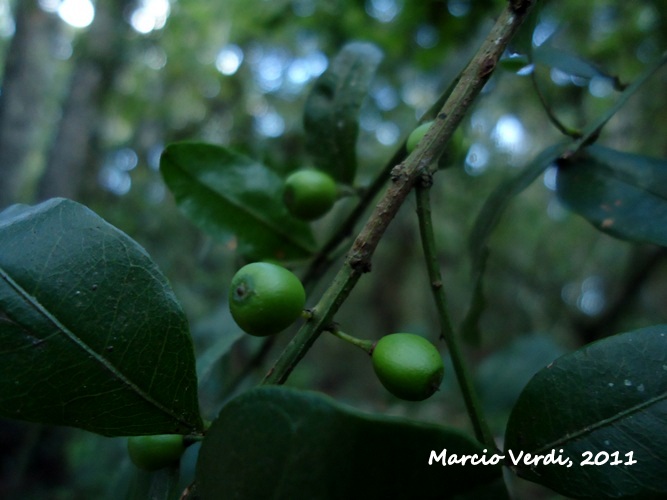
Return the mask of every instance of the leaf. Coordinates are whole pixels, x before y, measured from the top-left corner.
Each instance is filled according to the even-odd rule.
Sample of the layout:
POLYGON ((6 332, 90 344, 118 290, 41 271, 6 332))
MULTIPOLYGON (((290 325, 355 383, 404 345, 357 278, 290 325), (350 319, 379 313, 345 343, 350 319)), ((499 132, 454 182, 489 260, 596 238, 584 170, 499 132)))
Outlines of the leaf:
POLYGON ((340 405, 323 395, 276 386, 258 388, 248 392, 232 401, 224 408, 209 430, 200 450, 196 478, 202 498, 270 498, 281 499, 304 498, 332 499, 347 498, 381 499, 392 498, 448 498, 469 491, 500 477, 501 471, 498 466, 443 465, 438 462, 428 465, 432 449, 439 455, 445 448, 448 454, 483 454, 481 447, 461 432, 443 427, 397 418, 362 413, 340 405))
POLYGON ((219 239, 226 240, 233 234, 238 238, 239 251, 251 260, 272 259, 297 259, 311 256, 315 248, 314 238, 309 226, 291 216, 283 204, 283 181, 278 175, 263 165, 241 155, 219 146, 209 144, 184 142, 169 145, 162 154, 160 161, 160 170, 167 185, 173 194, 180 208, 196 225, 209 234, 219 239))
POLYGON ((333 60, 329 68, 317 80, 306 101, 304 115, 304 126, 306 134, 306 149, 312 155, 315 167, 328 173, 339 182, 352 185, 357 168, 356 145, 359 127, 358 120, 359 111, 363 100, 366 96, 376 70, 382 58, 382 53, 376 46, 369 43, 354 42, 345 45, 333 60))
POLYGON ((512 468, 522 477, 549 487, 560 493, 577 498, 664 498, 667 494, 667 434, 664 429, 667 418, 667 324, 646 328, 604 339, 558 359, 536 374, 524 390, 513 410, 507 428, 505 442, 506 450, 536 454, 545 454, 552 450, 572 460, 572 466, 557 465, 517 466, 512 468), (626 462, 631 451, 634 465, 580 465, 586 451, 602 461, 606 455, 618 452, 620 461, 626 462))
POLYGON ((660 59, 649 65, 631 84, 626 87, 612 106, 604 112, 595 120, 585 127, 582 137, 569 144, 555 144, 544 150, 518 175, 504 182, 494 190, 485 203, 474 224, 468 243, 473 263, 472 269, 474 274, 480 268, 484 252, 491 234, 499 222, 503 213, 513 198, 517 196, 525 189, 552 163, 560 157, 570 155, 596 139, 604 126, 641 88, 667 61, 667 52, 660 59))
POLYGON ((569 75, 588 79, 597 78, 604 78, 616 82, 616 79, 603 71, 592 63, 577 55, 545 44, 533 50, 533 62, 542 65, 557 69, 569 75))
POLYGON ((166 280, 144 249, 126 235, 80 204, 64 199, 53 199, 33 207, 13 206, 0 214, 0 416, 50 424, 73 426, 108 436, 198 432, 203 428, 198 408, 194 353, 186 318, 166 280))
POLYGON ((504 413, 506 418, 528 381, 541 369, 548 363, 563 355, 565 351, 551 336, 536 334, 517 337, 506 346, 485 358, 478 368, 476 378, 479 386, 480 398, 488 411, 495 413, 504 413))
POLYGON ((512 54, 511 56, 502 58, 499 62, 499 67, 508 72, 517 73, 521 71, 521 70, 526 71, 531 68, 531 63, 528 57, 523 55, 516 54, 512 54))
MULTIPOLYGON (((534 35, 536 28, 545 17, 542 13, 552 1, 550 0, 543 0, 539 2, 535 2, 526 18, 511 41, 509 47, 509 52, 515 54, 522 54, 531 57, 534 46, 534 35)), ((554 22, 551 18, 549 22, 554 22)), ((549 18, 548 14, 546 17, 549 18)))
POLYGON ((667 246, 667 161, 621 152, 595 145, 589 147, 566 161, 560 161, 557 176, 557 193, 561 201, 566 207, 584 217, 599 230, 621 239, 639 242, 647 242, 667 246))
POLYGON ((231 315, 228 302, 224 302, 220 307, 207 317, 197 322, 196 328, 193 332, 196 338, 206 338, 213 339, 209 346, 197 356, 197 374, 200 386, 204 382, 210 377, 221 360, 226 356, 237 341, 247 336, 241 329, 237 327, 231 315))
POLYGON ((567 145, 561 144, 556 144, 542 151, 522 172, 500 184, 489 196, 476 219, 468 241, 469 249, 473 263, 473 273, 481 275, 480 269, 484 266, 486 256, 488 239, 500 220, 503 213, 513 199, 529 186, 540 175, 567 149, 567 145))

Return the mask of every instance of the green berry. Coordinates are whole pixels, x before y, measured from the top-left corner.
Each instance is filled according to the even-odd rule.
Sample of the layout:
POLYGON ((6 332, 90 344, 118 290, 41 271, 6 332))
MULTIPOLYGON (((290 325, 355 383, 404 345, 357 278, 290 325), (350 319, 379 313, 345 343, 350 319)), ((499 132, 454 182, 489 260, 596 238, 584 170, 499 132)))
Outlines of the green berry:
POLYGON ((416 148, 418 144, 423 138, 433 122, 429 121, 423 123, 417 127, 412 131, 408 137, 406 144, 406 149, 409 154, 413 152, 416 148))
POLYGON ((128 451, 131 461, 139 468, 150 471, 158 470, 178 462, 185 449, 182 435, 172 434, 166 434, 162 435, 133 436, 128 439, 128 451))
POLYGON ((376 344, 372 353, 372 361, 375 372, 382 385, 390 392, 399 398, 410 401, 420 401, 429 397, 439 389, 444 373, 444 367, 441 355, 433 344, 421 336, 408 333, 395 333, 381 338, 376 344))
POLYGON ((302 283, 293 273, 281 266, 266 262, 256 262, 244 266, 236 273, 231 282, 229 297, 229 307, 233 318, 241 329, 247 333, 257 336, 267 336, 280 332, 296 321, 301 315, 305 304, 306 296, 302 283))
POLYGON ((310 221, 320 218, 332 208, 338 196, 338 189, 335 180, 326 173, 312 169, 304 169, 291 173, 285 181, 284 196, 284 202, 289 212, 296 217, 303 220, 310 221))

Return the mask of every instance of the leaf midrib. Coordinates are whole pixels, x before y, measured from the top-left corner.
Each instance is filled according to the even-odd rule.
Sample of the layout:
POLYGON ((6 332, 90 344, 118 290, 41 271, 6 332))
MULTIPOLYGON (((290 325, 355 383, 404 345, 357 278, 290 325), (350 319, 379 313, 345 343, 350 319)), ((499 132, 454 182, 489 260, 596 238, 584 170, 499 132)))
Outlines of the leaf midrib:
MULTIPOLYGON (((314 248, 305 245, 305 242, 294 239, 289 232, 281 230, 280 225, 276 225, 270 220, 265 218, 259 213, 250 209, 249 205, 236 200, 234 198, 225 196, 199 179, 197 175, 180 166, 176 161, 169 162, 187 177, 191 179, 196 184, 205 190, 221 198, 238 210, 247 214, 261 223, 265 227, 279 235, 295 247, 307 254, 313 254, 314 248)), ((189 196, 185 195, 186 199, 189 196)))
POLYGON ((652 185, 646 184, 640 181, 630 173, 613 167, 613 166, 604 164, 598 162, 596 165, 603 171, 607 173, 608 177, 635 189, 641 190, 662 200, 667 200, 667 193, 661 192, 652 185))
POLYGON ((606 418, 585 427, 572 433, 567 434, 561 438, 544 445, 535 451, 540 452, 548 451, 552 449, 575 440, 585 435, 609 425, 609 426, 630 416, 667 398, 667 392, 640 403, 622 411, 611 417, 606 418))
MULTIPOLYGON (((156 408, 180 423, 187 427, 191 427, 190 423, 161 403, 153 398, 128 378, 106 359, 89 346, 72 331, 68 328, 55 316, 48 311, 36 298, 31 295, 6 272, 4 268, 0 266, 0 276, 17 294, 22 300, 24 304, 46 319, 71 341, 106 369, 112 373, 117 379, 129 388, 137 395, 156 408)), ((31 325, 26 325, 28 329, 32 329, 31 325)))

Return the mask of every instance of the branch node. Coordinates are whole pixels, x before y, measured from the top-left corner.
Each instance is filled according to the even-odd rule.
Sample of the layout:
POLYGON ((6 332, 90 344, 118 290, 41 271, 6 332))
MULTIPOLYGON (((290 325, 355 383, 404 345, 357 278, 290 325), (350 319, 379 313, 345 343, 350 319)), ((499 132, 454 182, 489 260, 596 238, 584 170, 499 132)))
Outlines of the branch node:
POLYGON ((355 255, 350 258, 349 263, 351 268, 356 272, 363 274, 370 272, 372 267, 370 260, 361 256, 355 255))
POLYGON ((391 181, 395 183, 399 181, 401 178, 403 174, 402 173, 402 164, 396 166, 391 169, 390 174, 391 181))
POLYGON ((425 169, 424 168, 418 179, 419 179, 419 187, 426 189, 432 187, 433 183, 433 175, 429 170, 425 169))
POLYGON ((492 55, 484 60, 480 68, 479 75, 480 78, 484 78, 491 74, 495 68, 496 64, 496 59, 492 55))

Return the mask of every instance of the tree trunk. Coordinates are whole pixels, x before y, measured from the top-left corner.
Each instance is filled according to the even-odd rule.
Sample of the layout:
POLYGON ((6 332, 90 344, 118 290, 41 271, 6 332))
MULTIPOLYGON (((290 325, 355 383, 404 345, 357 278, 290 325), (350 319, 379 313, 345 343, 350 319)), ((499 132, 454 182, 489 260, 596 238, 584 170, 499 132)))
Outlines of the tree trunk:
POLYGON ((104 98, 112 85, 114 75, 119 71, 129 28, 122 18, 123 9, 131 2, 101 1, 97 2, 95 19, 89 30, 80 40, 75 49, 76 64, 70 81, 68 96, 64 105, 62 116, 56 136, 50 150, 46 168, 39 183, 37 197, 42 200, 57 196, 77 199, 81 193, 82 182, 91 177, 86 169, 95 166, 94 141, 98 134, 104 98))
POLYGON ((0 97, 0 210, 6 206, 21 201, 30 201, 24 199, 24 184, 29 163, 39 148, 40 131, 45 119, 45 106, 53 79, 53 60, 49 54, 61 22, 54 16, 46 13, 38 7, 36 0, 21 0, 17 5, 15 19, 16 31, 10 44, 6 60, 2 90, 0 97))

